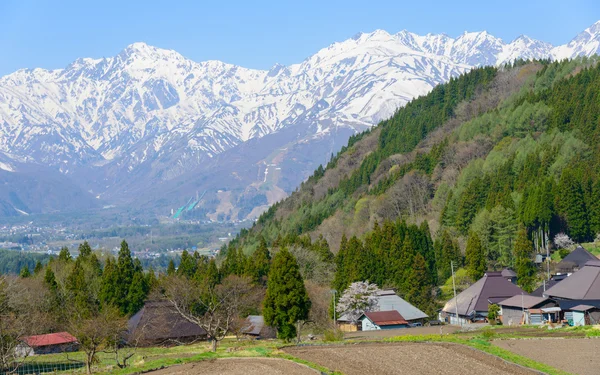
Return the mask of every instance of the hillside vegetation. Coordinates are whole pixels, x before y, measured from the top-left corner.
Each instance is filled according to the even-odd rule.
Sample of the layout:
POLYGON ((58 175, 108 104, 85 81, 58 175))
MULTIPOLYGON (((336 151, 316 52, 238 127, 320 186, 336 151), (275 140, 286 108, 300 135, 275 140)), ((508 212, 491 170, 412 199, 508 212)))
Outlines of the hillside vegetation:
POLYGON ((466 265, 473 279, 486 270, 512 266, 523 278, 523 288, 532 289, 537 281, 532 263, 534 252, 545 252, 555 234, 563 232, 578 242, 591 241, 600 230, 599 128, 600 100, 600 69, 594 57, 560 62, 541 61, 527 62, 520 61, 500 68, 479 68, 436 87, 429 95, 417 98, 369 131, 353 136, 348 143, 325 167, 321 167, 288 198, 271 207, 250 230, 245 230, 228 246, 250 254, 263 236, 270 246, 302 247, 302 243, 324 240, 336 256, 337 274, 321 282, 332 282, 336 288, 343 289, 352 281, 368 279, 384 285, 396 287, 425 309, 432 301, 418 301, 418 295, 427 295, 427 289, 444 282, 449 275, 451 259, 458 266, 466 265), (404 274, 410 269, 414 276, 404 274))

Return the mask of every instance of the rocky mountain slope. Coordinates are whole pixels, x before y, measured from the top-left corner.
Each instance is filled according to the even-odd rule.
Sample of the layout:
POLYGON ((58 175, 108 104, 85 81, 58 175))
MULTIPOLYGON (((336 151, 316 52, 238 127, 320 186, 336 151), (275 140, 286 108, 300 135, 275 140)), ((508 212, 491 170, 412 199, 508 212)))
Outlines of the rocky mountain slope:
MULTIPOLYGON (((456 38, 431 34, 421 36, 406 31, 390 34, 382 30, 361 34, 323 49, 301 63, 288 66, 276 65, 267 71, 249 69, 216 61, 194 62, 174 52, 134 42, 115 57, 98 59, 80 58, 64 69, 50 71, 41 69, 21 70, 0 79, 0 169, 7 173, 18 173, 18 165, 35 165, 49 173, 60 174, 103 204, 152 207, 164 215, 200 195, 204 198, 194 206, 198 217, 235 220, 252 217, 288 193, 343 145, 352 133, 363 130, 392 115, 396 109, 415 97, 425 94, 438 84, 478 66, 503 64, 518 58, 567 58, 598 53, 600 43, 600 21, 584 31, 566 45, 557 47, 522 36, 508 44, 486 32, 466 33, 456 38)), ((23 207, 48 207, 39 203, 48 196, 28 196, 29 203, 3 199, 4 215, 20 215, 23 207)), ((30 213, 62 210, 60 199, 52 199, 56 203, 43 210, 32 209, 30 213)), ((17 182, 11 196, 19 196, 17 182)))

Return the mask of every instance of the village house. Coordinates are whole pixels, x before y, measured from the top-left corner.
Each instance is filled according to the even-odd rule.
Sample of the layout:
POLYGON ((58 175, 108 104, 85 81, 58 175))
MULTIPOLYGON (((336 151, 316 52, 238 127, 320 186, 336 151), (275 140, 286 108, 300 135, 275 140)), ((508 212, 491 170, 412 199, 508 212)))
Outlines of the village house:
MULTIPOLYGON (((384 289, 377 293, 377 306, 373 311, 385 312, 386 311, 395 311, 399 314, 410 324, 422 323, 429 316, 396 294, 395 289, 384 289)), ((338 327, 343 331, 349 332, 354 331, 361 330, 362 326, 360 322, 356 323, 351 321, 347 315, 343 314, 337 319, 338 327)))
POLYGON ((581 246, 579 245, 576 249, 571 252, 566 256, 557 264, 556 268, 558 272, 563 273, 571 273, 583 268, 588 261, 598 261, 598 258, 581 246))
POLYGON ((500 307, 500 319, 504 325, 517 325, 524 324, 539 325, 545 322, 558 322, 560 317, 559 314, 560 310, 557 303, 548 298, 523 294, 516 295, 498 303, 500 307))
POLYGON ((489 304, 496 304, 509 298, 517 295, 526 294, 523 290, 502 275, 502 272, 487 272, 484 276, 468 288, 447 302, 440 313, 440 320, 446 321, 447 323, 459 325, 487 321, 488 310, 489 304))
POLYGON ((205 330, 183 318, 175 308, 169 301, 160 300, 158 301, 148 301, 140 311, 130 318, 128 325, 128 335, 127 339, 128 343, 137 346, 166 345, 175 345, 183 343, 187 343, 206 338, 206 334, 205 330))
POLYGON ((409 328, 409 323, 395 310, 386 311, 366 312, 358 319, 361 324, 362 331, 405 328, 409 328))
POLYGON ((264 321, 264 316, 260 315, 250 315, 245 319, 243 327, 241 330, 242 334, 248 337, 256 339, 269 339, 276 338, 276 332, 275 328, 267 326, 264 321))
POLYGON ((77 351, 80 348, 76 338, 67 332, 59 332, 55 333, 31 336, 24 337, 20 339, 20 343, 15 350, 18 356, 25 356, 60 353, 77 351))

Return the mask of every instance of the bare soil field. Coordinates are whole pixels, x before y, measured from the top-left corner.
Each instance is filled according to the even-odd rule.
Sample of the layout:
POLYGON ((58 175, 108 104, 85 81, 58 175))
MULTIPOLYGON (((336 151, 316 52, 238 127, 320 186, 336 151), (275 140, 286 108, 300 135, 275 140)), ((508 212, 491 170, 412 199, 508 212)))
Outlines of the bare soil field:
POLYGON ((177 366, 169 367, 161 370, 150 372, 151 375, 239 375, 314 375, 320 373, 315 370, 288 360, 267 358, 226 358, 222 359, 206 360, 200 362, 177 366))
POLYGON ((561 370, 574 374, 583 375, 596 375, 600 373, 600 339, 594 338, 587 339, 583 338, 567 338, 563 339, 542 339, 510 340, 496 340, 492 344, 511 351, 515 353, 549 365, 561 370))
POLYGON ((443 326, 434 326, 420 327, 396 329, 349 332, 344 335, 345 339, 372 339, 408 335, 437 335, 441 334, 446 335, 460 330, 460 327, 456 326, 445 325, 443 326))
POLYGON ((283 350, 296 357, 313 362, 333 370, 342 372, 346 375, 379 374, 385 375, 390 374, 406 375, 413 374, 428 375, 447 374, 476 375, 485 374, 508 375, 532 375, 538 373, 509 363, 501 359, 461 345, 445 343, 380 343, 376 344, 362 344, 337 346, 290 347, 283 350))

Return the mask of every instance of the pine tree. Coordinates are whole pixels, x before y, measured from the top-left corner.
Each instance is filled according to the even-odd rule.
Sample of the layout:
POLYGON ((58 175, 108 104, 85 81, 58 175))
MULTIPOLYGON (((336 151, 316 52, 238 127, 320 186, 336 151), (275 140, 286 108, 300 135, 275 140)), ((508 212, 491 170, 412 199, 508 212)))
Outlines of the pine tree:
POLYGON ((527 292, 532 292, 535 285, 536 268, 532 259, 533 245, 528 237, 526 228, 522 225, 521 225, 518 231, 513 252, 515 261, 515 271, 517 275, 517 282, 520 287, 527 292))
POLYGON ((451 261, 454 265, 455 269, 462 266, 462 257, 458 245, 452 238, 448 231, 443 231, 440 246, 440 258, 437 259, 438 265, 439 280, 446 280, 450 277, 452 273, 451 268, 451 261))
POLYGON ((470 277, 474 280, 478 280, 483 276, 487 269, 486 258, 485 251, 478 236, 476 232, 471 231, 467 243, 465 253, 465 261, 468 273, 470 277))
POLYGON ((99 298, 102 303, 117 306, 118 302, 117 291, 117 285, 119 281, 118 271, 116 267, 116 264, 110 256, 106 261, 102 276, 100 289, 99 294, 99 298))
POLYGON ((131 256, 131 252, 126 241, 122 240, 121 246, 117 262, 117 282, 115 286, 115 298, 114 303, 119 309, 123 315, 128 314, 128 304, 127 297, 129 293, 129 289, 133 279, 134 273, 134 263, 131 256))
POLYGON ((88 286, 86 281, 85 272, 80 257, 75 262, 74 266, 66 280, 65 284, 70 300, 70 305, 75 309, 75 313, 81 316, 89 316, 94 310, 94 305, 88 294, 88 286))
POLYGON ((296 336, 296 331, 295 322, 302 320, 306 320, 311 306, 311 302, 309 298, 295 258, 285 247, 274 256, 269 275, 263 312, 266 324, 277 328, 279 337, 286 340, 290 340, 296 336))

